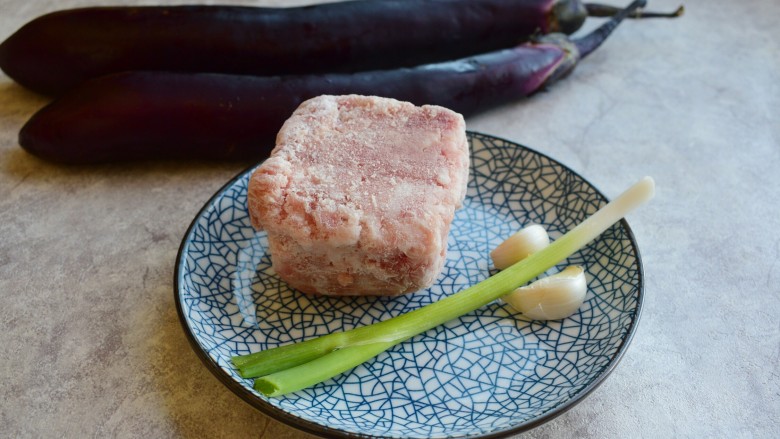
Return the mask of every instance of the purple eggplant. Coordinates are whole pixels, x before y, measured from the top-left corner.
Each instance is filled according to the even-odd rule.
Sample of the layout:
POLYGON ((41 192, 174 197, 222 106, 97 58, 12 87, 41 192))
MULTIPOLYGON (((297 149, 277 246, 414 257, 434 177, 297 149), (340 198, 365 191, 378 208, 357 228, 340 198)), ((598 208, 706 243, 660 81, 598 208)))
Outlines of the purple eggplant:
MULTIPOLYGON (((588 17, 611 17, 620 11, 620 8, 609 5, 594 3, 586 3, 585 7, 588 17)), ((633 13, 628 17, 632 18, 640 18, 644 19, 651 18, 676 18, 682 16, 686 10, 682 5, 672 12, 665 13, 642 11, 640 10, 633 13)))
POLYGON ((401 69, 343 74, 258 77, 218 74, 196 74, 153 72, 131 72, 115 74, 89 81, 40 110, 22 128, 19 138, 20 145, 31 153, 47 160, 75 164, 150 159, 260 159, 266 157, 274 145, 274 139, 284 120, 305 100, 323 94, 357 94, 386 96, 418 104, 436 104, 470 115, 531 95, 569 73, 581 59, 597 48, 629 13, 644 5, 646 0, 638 0, 582 39, 572 40, 562 34, 551 34, 516 47, 454 61, 401 69))
POLYGON ((212 6, 94 7, 59 11, 42 16, 25 25, 0 45, 0 69, 23 86, 45 94, 58 95, 86 80, 116 72, 134 70, 223 73, 266 76, 275 75, 351 72, 407 67, 459 58, 517 45, 533 35, 555 32, 571 33, 580 28, 588 13, 581 0, 357 0, 303 7, 275 8, 212 6))

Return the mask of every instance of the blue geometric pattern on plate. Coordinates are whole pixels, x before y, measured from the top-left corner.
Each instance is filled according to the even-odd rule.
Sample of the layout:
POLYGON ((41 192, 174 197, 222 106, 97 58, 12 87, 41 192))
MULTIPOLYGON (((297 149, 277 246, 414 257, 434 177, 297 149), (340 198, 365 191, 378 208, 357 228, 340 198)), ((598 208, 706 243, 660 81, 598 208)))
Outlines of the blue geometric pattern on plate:
POLYGON ((561 164, 524 146, 470 131, 472 166, 467 198, 452 224, 445 267, 436 284, 428 289, 396 298, 344 298, 310 297, 291 289, 273 272, 265 234, 253 231, 246 207, 247 184, 251 169, 241 174, 219 191, 195 218, 182 243, 177 264, 175 296, 180 317, 194 349, 216 376, 246 401, 271 416, 315 434, 346 437, 365 436, 417 438, 464 437, 516 432, 538 425, 572 406, 603 380, 622 355, 635 328, 642 302, 642 273, 638 250, 628 224, 622 221, 552 272, 570 264, 584 265, 590 288, 584 304, 576 314, 564 320, 547 322, 528 321, 498 301, 402 343, 355 369, 318 385, 280 398, 267 398, 252 389, 252 381, 240 378, 230 363, 231 357, 380 321, 421 307, 479 282, 493 273, 488 252, 517 229, 534 222, 545 226, 554 240, 606 203, 605 198, 585 180, 561 164))

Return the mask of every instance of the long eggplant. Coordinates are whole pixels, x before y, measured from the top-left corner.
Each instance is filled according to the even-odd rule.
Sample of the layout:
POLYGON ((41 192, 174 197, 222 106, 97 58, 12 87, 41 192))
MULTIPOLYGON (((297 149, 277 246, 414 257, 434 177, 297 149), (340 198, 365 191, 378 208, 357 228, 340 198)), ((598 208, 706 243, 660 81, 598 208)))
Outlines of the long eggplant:
POLYGON ((629 13, 644 5, 646 0, 636 0, 628 7, 588 35, 574 41, 562 34, 552 34, 519 46, 459 60, 403 69, 342 74, 260 77, 217 74, 191 74, 156 72, 131 72, 115 74, 89 81, 40 110, 22 128, 19 138, 20 145, 32 154, 51 161, 79 164, 147 159, 259 159, 267 156, 274 145, 274 137, 285 120, 303 100, 323 94, 357 94, 386 96, 419 104, 436 104, 469 115, 530 95, 569 73, 580 60, 597 48, 629 13))
POLYGON ((272 8, 207 5, 197 6, 96 7, 59 11, 42 16, 25 25, 0 45, 0 68, 21 85, 44 94, 58 95, 86 80, 116 72, 134 70, 223 73, 267 76, 274 75, 350 72, 397 68, 450 60, 517 45, 532 35, 556 32, 571 33, 579 29, 589 12, 581 0, 357 0, 294 8, 272 8))

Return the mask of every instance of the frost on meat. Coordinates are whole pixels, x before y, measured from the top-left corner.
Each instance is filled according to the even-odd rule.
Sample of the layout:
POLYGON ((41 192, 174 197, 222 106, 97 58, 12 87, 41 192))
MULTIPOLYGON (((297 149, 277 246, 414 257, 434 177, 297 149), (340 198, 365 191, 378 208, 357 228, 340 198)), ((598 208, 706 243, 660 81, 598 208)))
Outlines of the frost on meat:
POLYGON ((276 146, 270 157, 253 174, 249 183, 248 206, 253 226, 267 231, 273 265, 280 277, 293 287, 304 292, 331 295, 395 295, 414 291, 430 286, 441 271, 446 253, 447 236, 454 213, 464 199, 468 175, 469 154, 464 121, 460 114, 438 106, 417 106, 392 99, 352 95, 348 96, 322 96, 303 102, 278 133, 276 146))

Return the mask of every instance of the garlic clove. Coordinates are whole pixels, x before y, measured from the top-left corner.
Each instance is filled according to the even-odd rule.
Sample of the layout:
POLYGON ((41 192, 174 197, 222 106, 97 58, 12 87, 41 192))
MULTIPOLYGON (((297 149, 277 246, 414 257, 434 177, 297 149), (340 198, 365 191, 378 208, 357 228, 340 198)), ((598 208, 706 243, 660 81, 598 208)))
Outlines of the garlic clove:
POLYGON ((534 224, 524 228, 512 235, 493 250, 490 255, 494 265, 497 269, 502 270, 506 268, 549 245, 550 239, 544 227, 534 224))
POLYGON ((587 290, 587 284, 583 268, 578 266, 570 266, 558 273, 538 280, 526 286, 520 287, 501 299, 526 317, 535 320, 559 320, 570 316, 578 310, 584 301, 587 290))

